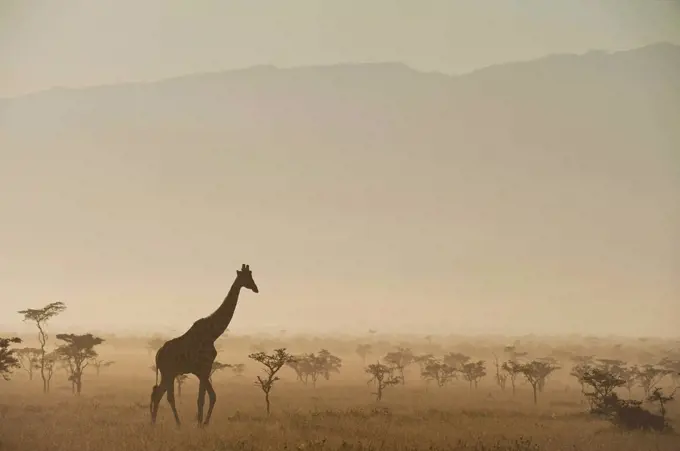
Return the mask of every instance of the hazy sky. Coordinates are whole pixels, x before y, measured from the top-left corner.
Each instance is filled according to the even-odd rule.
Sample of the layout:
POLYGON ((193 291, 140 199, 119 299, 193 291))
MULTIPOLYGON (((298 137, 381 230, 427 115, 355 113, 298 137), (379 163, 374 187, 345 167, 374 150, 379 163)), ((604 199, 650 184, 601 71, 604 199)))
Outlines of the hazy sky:
MULTIPOLYGON (((0 221, 0 327, 23 331, 16 310, 62 299, 70 308, 54 326, 182 330, 217 307, 242 262, 250 264, 262 293, 244 293, 232 330, 364 331, 369 328, 424 332, 594 332, 597 320, 584 312, 608 312, 610 303, 621 302, 622 308, 603 332, 676 335, 679 309, 675 216, 662 217, 655 205, 667 209, 673 199, 655 199, 655 188, 668 194, 680 186, 680 179, 670 161, 647 161, 638 155, 630 167, 666 174, 651 188, 631 189, 630 196, 649 197, 636 212, 628 212, 618 196, 605 211, 606 197, 587 193, 587 187, 620 195, 615 177, 590 174, 587 182, 549 181, 553 190, 580 190, 593 200, 571 217, 546 194, 523 190, 548 211, 487 211, 461 194, 476 183, 476 173, 455 173, 460 191, 445 201, 458 203, 445 213, 437 202, 437 185, 425 173, 405 180, 401 198, 380 185, 382 178, 366 173, 362 183, 340 183, 349 175, 331 167, 341 159, 318 153, 301 167, 282 159, 275 170, 256 160, 279 158, 264 147, 258 155, 231 160, 196 150, 215 144, 168 137, 166 147, 147 147, 144 158, 126 150, 125 136, 103 136, 84 130, 91 153, 77 153, 66 140, 48 150, 19 152, 0 146, 0 208, 9 213, 0 221), (316 183, 335 198, 338 213, 311 189, 316 183), (248 194, 248 184, 267 178, 269 184, 248 194), (369 203, 381 196, 393 203, 381 210, 369 203), (557 237, 580 230, 580 244, 557 237), (430 183, 424 204, 414 192, 430 183), (517 218, 524 213, 530 223, 547 226, 530 229, 517 218), (636 230, 644 237, 621 247, 636 230), (299 182, 300 192, 285 187, 299 182)), ((661 41, 680 43, 680 3, 676 1, 575 0, 497 1, 411 0, 229 0, 93 0, 48 1, 0 0, 0 96, 13 96, 57 86, 72 87, 141 80, 265 64, 288 66, 395 60, 421 70, 458 73, 497 63, 536 58, 547 54, 626 49, 661 41)), ((488 198, 503 196, 503 188, 483 187, 488 198)), ((411 162, 391 162, 405 171, 411 162)), ((497 162, 498 178, 504 163, 497 162)))
POLYGON ((627 49, 658 41, 680 42, 680 5, 679 1, 611 0, 369 0, 200 0, 70 0, 66 2, 42 0, 0 0, 0 95, 9 95, 57 86, 75 86, 135 80, 147 80, 187 73, 238 68, 262 64, 285 66, 374 61, 399 61, 419 69, 455 73, 501 62, 536 58, 549 53, 570 52, 582 53, 590 49, 627 49))

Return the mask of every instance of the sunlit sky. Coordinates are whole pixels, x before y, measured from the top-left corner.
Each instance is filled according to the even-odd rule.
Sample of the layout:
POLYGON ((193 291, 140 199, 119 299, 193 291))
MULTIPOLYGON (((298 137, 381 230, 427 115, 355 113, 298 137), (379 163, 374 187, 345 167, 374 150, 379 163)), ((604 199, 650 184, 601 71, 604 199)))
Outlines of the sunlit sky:
MULTIPOLYGON (((21 205, 55 205, 57 197, 30 191, 10 164, 3 170, 2 159, 19 159, 0 145, 0 207, 12 220, 0 219, 0 269, 0 329, 26 331, 15 311, 61 299, 70 306, 54 327, 149 330, 186 329, 192 321, 216 308, 241 264, 250 263, 261 294, 244 293, 231 329, 237 331, 268 330, 364 331, 369 328, 407 332, 604 333, 676 335, 680 309, 680 282, 671 278, 677 262, 670 253, 677 241, 667 223, 645 231, 659 231, 652 247, 661 251, 654 267, 637 261, 625 269, 610 261, 610 271, 555 276, 543 260, 513 262, 512 245, 495 255, 492 244, 504 241, 498 236, 487 242, 481 231, 503 233, 487 224, 466 224, 458 231, 474 239, 446 246, 423 242, 446 233, 435 217, 412 225, 409 245, 358 224, 344 223, 313 209, 298 214, 298 219, 254 214, 250 221, 239 219, 262 205, 244 198, 230 219, 201 204, 183 215, 172 188, 147 185, 121 190, 111 202, 132 207, 107 212, 66 203, 50 210, 44 222, 18 215, 21 205), (140 198, 166 209, 163 215, 144 217, 144 223, 122 225, 121 218, 142 212, 140 198), (611 324, 598 328, 596 319, 583 317, 591 308, 603 315, 615 301, 621 305, 611 324), (114 228, 129 234, 109 241, 94 239, 93 229, 112 236, 114 228), (334 226, 346 226, 347 234, 340 239, 334 226), (136 249, 121 251, 127 242, 136 249)), ((513 0, 475 1, 431 0, 229 0, 90 0, 50 1, 0 0, 0 98, 58 87, 77 87, 135 81, 149 81, 185 74, 266 65, 285 67, 360 62, 399 61, 419 70, 456 74, 499 63, 533 59, 553 53, 584 53, 591 49, 624 50, 658 42, 680 43, 680 1, 513 0)), ((142 171, 133 157, 87 179, 112 179, 127 171, 142 171)), ((197 158, 192 167, 195 185, 216 174, 197 158)), ((77 177, 74 171, 54 180, 65 187, 77 177)), ((49 170, 51 153, 31 165, 49 170)), ((570 256, 571 260, 605 258, 600 254, 570 256)), ((553 256, 552 269, 559 268, 559 255, 553 256)), ((668 186, 680 186, 676 177, 668 186)))

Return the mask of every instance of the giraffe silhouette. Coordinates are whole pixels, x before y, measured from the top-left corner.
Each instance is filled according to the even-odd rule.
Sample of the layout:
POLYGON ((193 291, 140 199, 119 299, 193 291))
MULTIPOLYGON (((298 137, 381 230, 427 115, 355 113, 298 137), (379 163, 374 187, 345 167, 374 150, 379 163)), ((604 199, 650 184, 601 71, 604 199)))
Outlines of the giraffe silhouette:
POLYGON ((183 374, 194 374, 199 379, 198 406, 197 422, 201 425, 205 425, 209 423, 216 400, 216 395, 210 380, 210 374, 217 352, 214 343, 225 331, 230 323, 236 307, 241 288, 247 288, 258 294, 258 288, 253 279, 249 265, 243 264, 223 302, 214 313, 195 322, 187 332, 164 343, 156 353, 156 384, 152 388, 150 408, 152 424, 155 424, 159 405, 165 393, 174 415, 178 427, 180 420, 175 404, 174 383, 176 376, 183 374), (203 423, 203 414, 206 391, 209 398, 209 407, 203 423), (159 384, 158 377, 159 371, 161 376, 159 384))

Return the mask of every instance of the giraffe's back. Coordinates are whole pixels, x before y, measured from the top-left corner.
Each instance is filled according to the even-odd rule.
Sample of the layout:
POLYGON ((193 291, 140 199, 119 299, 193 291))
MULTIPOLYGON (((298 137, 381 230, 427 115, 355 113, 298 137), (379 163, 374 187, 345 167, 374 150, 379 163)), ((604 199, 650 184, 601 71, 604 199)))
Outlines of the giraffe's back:
POLYGON ((213 343, 186 334, 170 340, 163 345, 158 351, 156 357, 156 365, 161 374, 165 374, 169 376, 190 373, 199 374, 207 371, 209 372, 217 353, 213 343))

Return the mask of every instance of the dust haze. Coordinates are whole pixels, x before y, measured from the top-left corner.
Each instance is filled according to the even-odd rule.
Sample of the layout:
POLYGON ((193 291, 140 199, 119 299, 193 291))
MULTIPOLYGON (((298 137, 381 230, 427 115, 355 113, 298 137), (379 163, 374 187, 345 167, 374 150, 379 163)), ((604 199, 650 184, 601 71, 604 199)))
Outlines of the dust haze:
POLYGON ((1 446, 76 450, 70 430, 84 437, 92 421, 103 426, 91 449, 106 449, 123 426, 128 449, 194 445, 195 393, 207 392, 206 410, 218 398, 206 446, 221 449, 375 449, 545 449, 558 441, 564 449, 672 449, 667 436, 616 438, 607 427, 669 431, 677 416, 671 397, 679 383, 680 337, 680 5, 677 1, 429 2, 388 1, 202 2, 28 2, 0 1, 0 284, 0 358, 0 406, 0 437, 1 446), (147 423, 163 396, 176 400, 183 431, 175 441, 164 434, 175 420, 167 402, 161 402, 156 430, 147 423), (21 439, 15 432, 23 414, 56 418, 61 401, 69 411, 51 431, 28 420, 21 439), (460 430, 489 430, 499 422, 493 441, 460 430), (291 433, 263 439, 274 423, 291 433), (270 412, 264 412, 266 390, 271 390, 270 412), (257 290, 242 276, 252 270, 257 290), (389 427, 402 426, 405 442, 389 427))

